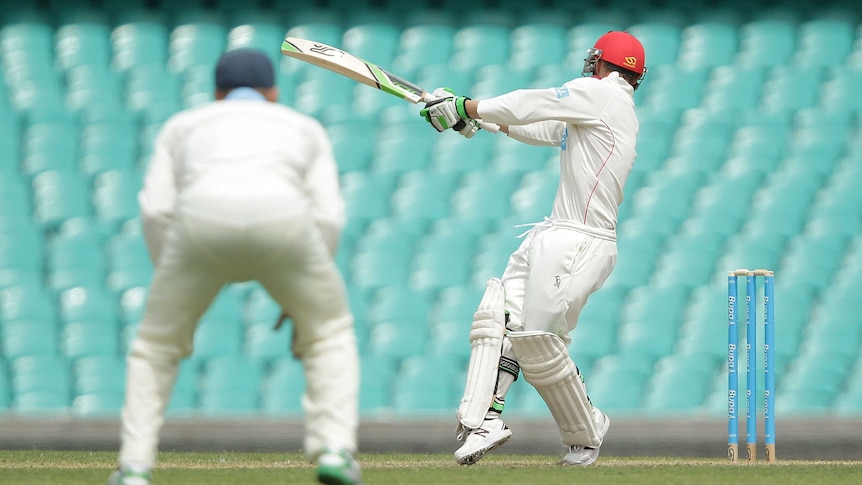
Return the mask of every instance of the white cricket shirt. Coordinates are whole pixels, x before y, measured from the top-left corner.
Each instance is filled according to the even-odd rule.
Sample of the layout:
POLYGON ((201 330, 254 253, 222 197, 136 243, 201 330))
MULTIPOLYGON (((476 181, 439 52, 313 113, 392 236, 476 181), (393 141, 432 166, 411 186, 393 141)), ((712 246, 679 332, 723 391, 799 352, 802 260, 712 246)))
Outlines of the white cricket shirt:
POLYGON ((639 126, 634 107, 633 88, 614 71, 607 77, 600 79, 592 77, 576 78, 557 88, 519 90, 478 102, 478 113, 483 120, 509 126, 509 136, 525 143, 561 147, 560 180, 551 213, 551 219, 573 221, 599 231, 616 231, 618 208, 623 199, 623 188, 636 156, 636 140, 639 126))

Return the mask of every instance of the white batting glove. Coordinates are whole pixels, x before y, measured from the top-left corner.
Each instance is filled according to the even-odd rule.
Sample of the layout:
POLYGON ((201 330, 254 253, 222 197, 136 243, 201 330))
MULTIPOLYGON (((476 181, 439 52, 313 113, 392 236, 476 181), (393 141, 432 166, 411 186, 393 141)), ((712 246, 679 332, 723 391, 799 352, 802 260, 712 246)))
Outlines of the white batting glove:
POLYGON ((471 138, 480 128, 479 123, 468 116, 464 104, 469 98, 456 95, 446 88, 438 88, 431 93, 436 99, 427 103, 420 113, 439 133, 451 128, 467 138, 471 138))

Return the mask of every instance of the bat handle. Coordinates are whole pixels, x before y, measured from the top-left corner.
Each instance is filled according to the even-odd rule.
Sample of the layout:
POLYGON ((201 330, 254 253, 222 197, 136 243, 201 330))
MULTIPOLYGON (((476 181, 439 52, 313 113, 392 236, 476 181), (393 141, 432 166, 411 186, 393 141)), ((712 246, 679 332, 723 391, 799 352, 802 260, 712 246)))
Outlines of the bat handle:
MULTIPOLYGON (((476 119, 482 129, 487 131, 490 133, 496 133, 500 131, 500 126, 494 123, 482 121, 481 119, 476 119)), ((433 94, 426 92, 422 96, 421 101, 426 103, 437 99, 433 94)))

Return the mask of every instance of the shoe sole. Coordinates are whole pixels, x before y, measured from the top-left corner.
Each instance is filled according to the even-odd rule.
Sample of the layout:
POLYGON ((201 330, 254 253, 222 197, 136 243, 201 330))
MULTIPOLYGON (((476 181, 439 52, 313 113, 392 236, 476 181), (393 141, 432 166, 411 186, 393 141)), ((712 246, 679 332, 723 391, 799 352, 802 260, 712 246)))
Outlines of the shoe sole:
POLYGON ((504 444, 512 437, 511 431, 507 436, 488 447, 480 449, 457 460, 456 460, 459 465, 472 465, 482 459, 486 454, 504 444))
MULTIPOLYGON (((597 459, 600 451, 600 447, 596 449, 596 455, 590 460, 583 463, 577 463, 577 464, 566 462, 565 460, 561 460, 561 465, 566 466, 574 466, 585 467, 590 465, 594 463, 597 459)), ((605 424, 602 430, 602 437, 604 438, 609 430, 610 425, 610 421, 609 417, 605 414, 605 424)))

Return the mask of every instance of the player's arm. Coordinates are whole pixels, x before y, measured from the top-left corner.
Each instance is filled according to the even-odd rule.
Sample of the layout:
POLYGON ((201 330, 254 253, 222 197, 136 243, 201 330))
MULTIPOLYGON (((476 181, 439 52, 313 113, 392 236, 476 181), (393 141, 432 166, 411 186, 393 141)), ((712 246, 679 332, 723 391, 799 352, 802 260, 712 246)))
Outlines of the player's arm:
POLYGON ((317 124, 310 131, 310 135, 315 143, 315 154, 306 173, 306 185, 312 200, 317 226, 331 255, 335 256, 345 221, 345 212, 344 201, 341 194, 337 164, 333 154, 331 143, 323 127, 317 124))
POLYGON ((156 265, 161 254, 168 228, 174 217, 177 192, 175 169, 176 162, 173 147, 177 140, 177 118, 168 120, 156 138, 152 154, 145 174, 143 186, 138 196, 143 234, 146 242, 152 263, 156 265))

